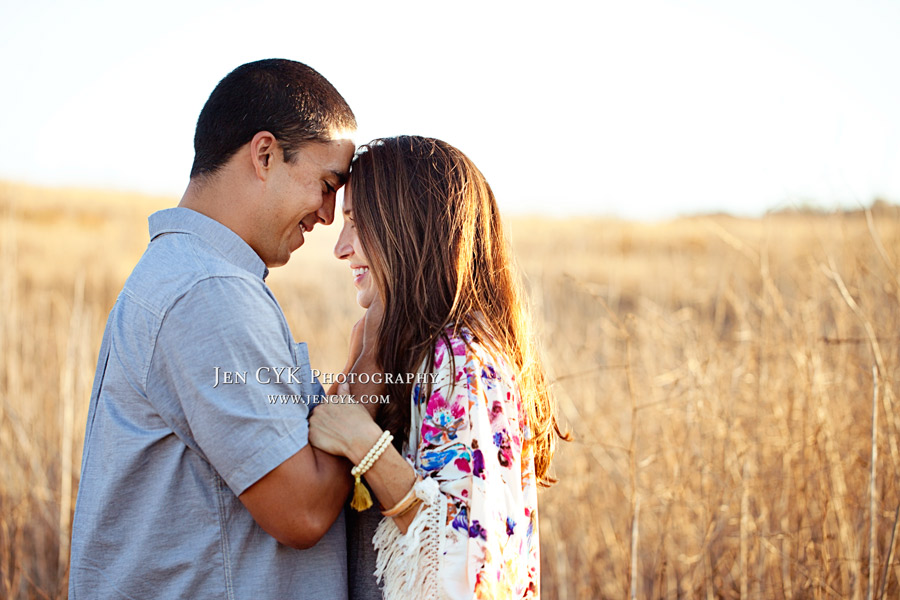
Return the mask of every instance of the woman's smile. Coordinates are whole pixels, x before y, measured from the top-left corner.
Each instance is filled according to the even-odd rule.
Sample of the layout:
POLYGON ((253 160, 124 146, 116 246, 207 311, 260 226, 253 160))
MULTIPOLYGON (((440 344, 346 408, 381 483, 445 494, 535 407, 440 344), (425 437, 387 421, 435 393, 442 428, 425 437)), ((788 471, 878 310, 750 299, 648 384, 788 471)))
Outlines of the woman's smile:
POLYGON ((354 277, 354 283, 357 287, 361 287, 363 280, 367 274, 369 270, 368 266, 351 265, 352 272, 354 277))
POLYGON ((344 224, 333 252, 337 258, 349 262, 354 284, 357 289, 357 302, 362 308, 367 308, 371 305, 377 291, 372 277, 369 276, 369 269, 368 260, 360 242, 354 219, 352 190, 347 186, 344 195, 343 206, 344 224))

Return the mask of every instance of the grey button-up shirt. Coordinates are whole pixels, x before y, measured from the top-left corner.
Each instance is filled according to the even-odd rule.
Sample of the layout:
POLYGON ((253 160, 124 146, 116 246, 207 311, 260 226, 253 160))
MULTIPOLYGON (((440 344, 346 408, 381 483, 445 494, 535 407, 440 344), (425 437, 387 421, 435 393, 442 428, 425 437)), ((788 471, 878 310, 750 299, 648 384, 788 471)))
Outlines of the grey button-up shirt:
POLYGON ((342 516, 314 548, 302 551, 286 547, 261 530, 237 496, 307 444, 307 398, 324 392, 311 376, 305 344, 294 343, 281 309, 263 280, 268 272, 262 260, 239 236, 221 224, 189 209, 173 208, 150 216, 151 243, 126 283, 111 312, 104 335, 89 408, 80 483, 73 525, 69 598, 227 598, 320 599, 347 597, 345 533, 342 516))

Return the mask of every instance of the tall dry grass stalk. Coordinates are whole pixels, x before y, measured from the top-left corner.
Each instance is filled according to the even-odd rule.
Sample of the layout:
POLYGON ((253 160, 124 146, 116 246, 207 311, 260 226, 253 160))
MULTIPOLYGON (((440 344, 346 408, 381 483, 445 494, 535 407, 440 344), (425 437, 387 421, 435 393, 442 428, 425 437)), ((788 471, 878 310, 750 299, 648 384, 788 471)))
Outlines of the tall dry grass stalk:
POLYGON ((877 500, 876 496, 877 484, 877 469, 878 411, 877 407, 878 389, 878 379, 877 368, 873 366, 872 371, 873 380, 871 446, 869 493, 869 529, 868 566, 868 577, 867 600, 872 600, 875 586, 877 569, 876 558, 877 532, 876 521, 877 500))
MULTIPOLYGON (((900 510, 900 412, 896 408, 900 329, 900 214, 888 206, 864 214, 781 214, 754 221, 720 217, 644 225, 606 220, 555 221, 518 219, 510 222, 514 248, 534 302, 541 339, 563 415, 577 439, 560 447, 554 467, 561 483, 541 494, 542 586, 546 598, 826 598, 900 598, 900 564, 896 551, 900 510)), ((147 242, 146 215, 174 201, 71 191, 48 191, 0 183, 0 345, 0 598, 65 598, 71 517, 76 493, 87 404, 103 324, 122 283, 147 242)), ((273 271, 269 281, 297 337, 308 342, 315 367, 332 371, 342 365, 350 327, 360 315, 346 268, 330 256, 335 227, 313 234, 287 267, 273 271)))

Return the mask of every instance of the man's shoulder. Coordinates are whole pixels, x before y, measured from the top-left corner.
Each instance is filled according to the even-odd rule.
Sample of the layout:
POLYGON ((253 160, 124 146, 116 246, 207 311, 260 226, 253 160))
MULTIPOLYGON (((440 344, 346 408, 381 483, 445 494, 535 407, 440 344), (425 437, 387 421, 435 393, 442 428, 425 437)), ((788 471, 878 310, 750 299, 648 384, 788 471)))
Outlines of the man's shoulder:
POLYGON ((248 294, 262 298, 270 298, 262 279, 229 261, 198 236, 178 233, 161 235, 151 243, 127 280, 123 289, 123 297, 162 317, 177 302, 195 288, 217 289, 227 294, 231 290, 244 296, 248 294), (209 285, 210 281, 220 284, 214 287, 209 285))

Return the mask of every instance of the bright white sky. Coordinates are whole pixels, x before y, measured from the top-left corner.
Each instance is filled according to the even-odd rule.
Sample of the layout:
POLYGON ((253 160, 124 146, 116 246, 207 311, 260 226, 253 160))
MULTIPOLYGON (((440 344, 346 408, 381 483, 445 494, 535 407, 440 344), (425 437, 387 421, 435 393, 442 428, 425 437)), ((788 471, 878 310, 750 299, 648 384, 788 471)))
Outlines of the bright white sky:
POLYGON ((811 203, 823 206, 868 204, 876 195, 900 202, 900 2, 755 0, 751 2, 632 0, 627 2, 558 0, 545 3, 476 1, 435 2, 171 1, 137 2, 85 0, 65 2, 3 0, 0 10, 0 75, 2 82, 0 177, 50 185, 94 186, 180 196, 188 180, 194 123, 206 98, 220 78, 240 63, 267 57, 286 57, 306 62, 324 74, 350 102, 361 126, 358 143, 379 136, 411 133, 441 137, 466 152, 488 177, 505 212, 565 215, 594 213, 652 220, 707 210, 757 215, 769 208, 811 203))

